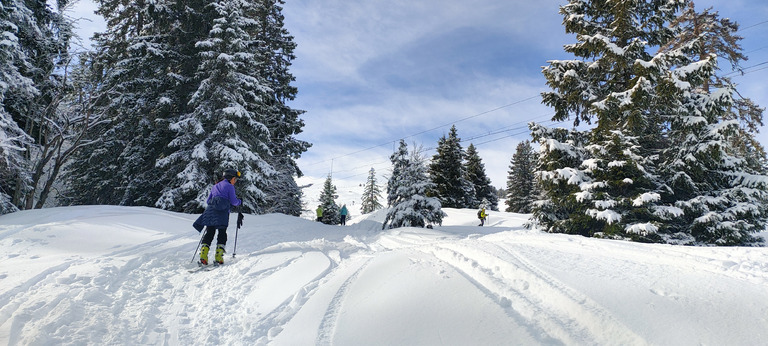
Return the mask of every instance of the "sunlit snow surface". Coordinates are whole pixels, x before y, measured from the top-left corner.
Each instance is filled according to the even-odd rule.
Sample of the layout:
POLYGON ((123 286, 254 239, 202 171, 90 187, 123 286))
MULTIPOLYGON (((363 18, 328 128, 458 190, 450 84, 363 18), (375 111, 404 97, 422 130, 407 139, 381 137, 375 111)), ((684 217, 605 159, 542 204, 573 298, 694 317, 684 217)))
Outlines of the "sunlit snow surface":
POLYGON ((215 345, 315 345, 483 345, 494 344, 639 345, 758 345, 768 341, 768 248, 712 248, 653 245, 542 233, 522 228, 527 215, 492 212, 485 227, 477 227, 476 210, 444 209, 449 214, 442 226, 432 230, 409 228, 380 231, 383 214, 354 217, 345 228, 282 215, 246 216, 244 227, 238 233, 235 259, 235 229, 231 226, 225 267, 189 274, 199 235, 191 226, 196 216, 146 208, 96 206, 56 208, 21 212, 0 216, 0 243, 4 249, 0 264, 0 345, 215 345))

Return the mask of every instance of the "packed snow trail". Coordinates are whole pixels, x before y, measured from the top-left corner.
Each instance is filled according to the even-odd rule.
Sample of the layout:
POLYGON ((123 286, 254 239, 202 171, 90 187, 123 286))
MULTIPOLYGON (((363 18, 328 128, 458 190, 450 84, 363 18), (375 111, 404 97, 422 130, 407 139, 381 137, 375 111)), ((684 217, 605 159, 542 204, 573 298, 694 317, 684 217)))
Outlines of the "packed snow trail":
MULTIPOLYGON (((58 208, 21 212, 0 216, 0 243, 7 252, 0 267, 0 344, 18 345, 147 344, 158 345, 225 344, 237 345, 482 344, 628 344, 706 344, 757 345, 768 338, 768 248, 699 248, 643 244, 539 233, 521 228, 525 215, 494 213, 486 227, 477 227, 473 210, 449 210, 444 226, 433 230, 409 228, 381 231, 380 214, 354 220, 347 227, 331 226, 283 215, 247 216, 238 238, 237 257, 225 256, 225 265, 212 271, 187 272, 197 265, 189 262, 200 235, 190 227, 196 216, 168 212, 155 209, 99 206, 58 208)), ((234 232, 230 232, 230 247, 234 244, 234 232)))

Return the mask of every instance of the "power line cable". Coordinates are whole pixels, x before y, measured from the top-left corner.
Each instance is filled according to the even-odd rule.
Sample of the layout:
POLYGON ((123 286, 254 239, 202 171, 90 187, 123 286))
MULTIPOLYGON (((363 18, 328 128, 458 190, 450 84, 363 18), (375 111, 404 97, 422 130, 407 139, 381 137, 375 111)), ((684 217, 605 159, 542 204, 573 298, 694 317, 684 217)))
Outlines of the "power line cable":
POLYGON ((744 73, 745 74, 754 73, 752 72, 757 72, 759 71, 768 69, 768 66, 764 67, 763 67, 759 69, 754 70, 744 73))
POLYGON ((723 76, 727 76, 735 74, 745 75, 752 72, 762 70, 760 69, 751 71, 747 71, 747 70, 760 66, 768 64, 768 61, 763 61, 765 62, 758 63, 754 65, 748 67, 742 68, 740 68, 736 70, 726 74, 723 76))
POLYGON ((768 20, 766 20, 761 22, 745 27, 739 29, 738 32, 746 30, 760 25, 768 23, 768 20))
POLYGON ((768 46, 762 46, 764 47, 757 48, 747 52, 744 53, 747 54, 747 55, 754 52, 759 51, 763 49, 768 48, 768 46))
POLYGON ((394 143, 401 139, 407 139, 451 125, 471 119, 487 114, 506 108, 540 97, 540 95, 536 95, 507 104, 499 107, 466 117, 457 120, 450 123, 445 124, 413 134, 373 146, 353 152, 345 154, 328 159, 319 161, 305 165, 304 167, 309 167, 353 155, 357 154, 394 143))
POLYGON ((535 95, 522 100, 521 100, 483 112, 470 116, 461 119, 445 124, 435 127, 431 129, 425 130, 410 136, 405 137, 401 138, 404 139, 412 137, 429 132, 461 122, 481 116, 505 108, 540 97, 540 95, 535 95))
MULTIPOLYGON (((527 127, 527 125, 498 131, 495 132, 461 140, 460 143, 465 143, 475 139, 483 138, 497 134, 514 131, 518 131, 519 132, 504 135, 504 136, 475 144, 475 146, 479 146, 501 140, 510 138, 527 133, 530 130, 521 130, 527 127)), ((354 171, 361 168, 366 168, 389 164, 389 161, 378 162, 370 163, 353 168, 335 172, 337 173, 354 171)), ((368 173, 367 171, 339 178, 342 180, 357 177, 368 173)), ((425 154, 437 149, 437 147, 430 147, 426 148, 421 148, 419 154, 425 154)), ((565 121, 558 121, 548 120, 540 124, 545 125, 549 125, 561 123, 565 121)), ((546 114, 547 115, 551 115, 551 113, 546 114)))

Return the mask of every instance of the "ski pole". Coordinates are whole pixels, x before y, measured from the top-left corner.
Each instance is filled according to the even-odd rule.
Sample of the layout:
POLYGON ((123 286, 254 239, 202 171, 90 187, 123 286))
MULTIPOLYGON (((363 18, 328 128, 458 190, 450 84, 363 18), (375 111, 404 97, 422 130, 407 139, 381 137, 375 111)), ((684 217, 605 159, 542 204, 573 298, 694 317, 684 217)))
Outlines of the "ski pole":
POLYGON ((200 240, 197 246, 194 254, 191 263, 194 262, 195 259, 200 246, 205 235, 205 232, 203 231, 199 232, 202 233, 200 240))
POLYGON ((236 232, 235 242, 233 252, 233 256, 231 257, 235 258, 236 252, 237 240, 237 236, 239 231, 239 227, 237 227, 236 232))
MULTIPOLYGON (((236 229, 236 233, 233 251, 233 256, 231 257, 235 258, 236 252, 237 243, 237 239, 239 231, 240 225, 238 221, 236 229)), ((241 207, 238 207, 238 219, 241 212, 241 207)))

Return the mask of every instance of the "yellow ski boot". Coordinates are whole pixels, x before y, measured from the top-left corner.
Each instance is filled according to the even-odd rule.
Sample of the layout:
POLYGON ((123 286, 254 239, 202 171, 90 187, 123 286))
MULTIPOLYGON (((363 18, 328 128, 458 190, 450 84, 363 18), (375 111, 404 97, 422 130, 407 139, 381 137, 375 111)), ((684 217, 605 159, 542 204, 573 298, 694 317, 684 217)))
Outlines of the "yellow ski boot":
POLYGON ((208 261, 209 245, 203 243, 200 254, 200 259, 199 264, 202 265, 208 265, 208 261))
POLYGON ((217 265, 221 265, 224 263, 223 258, 225 251, 224 245, 217 245, 215 256, 215 264, 217 265))

